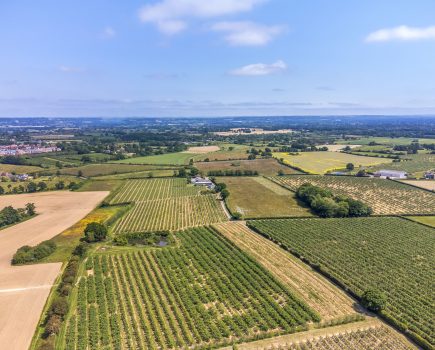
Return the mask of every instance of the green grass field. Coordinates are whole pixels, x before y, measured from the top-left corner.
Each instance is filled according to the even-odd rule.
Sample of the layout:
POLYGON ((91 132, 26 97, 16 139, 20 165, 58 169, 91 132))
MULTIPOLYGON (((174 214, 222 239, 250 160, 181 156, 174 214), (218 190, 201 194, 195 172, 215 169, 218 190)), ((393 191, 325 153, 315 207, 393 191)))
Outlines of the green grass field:
POLYGON ((164 177, 170 177, 174 175, 175 169, 156 169, 154 170, 138 171, 119 174, 106 175, 94 177, 95 180, 112 180, 133 179, 145 178, 164 177))
MULTIPOLYGON (((78 167, 68 168, 64 168, 60 170, 61 174, 76 175, 80 172, 82 173, 82 176, 89 177, 101 176, 108 175, 113 175, 125 173, 129 173, 143 171, 159 169, 159 166, 147 165, 140 165, 120 164, 105 163, 101 164, 91 164, 85 165, 78 167)), ((171 174, 174 172, 172 170, 171 174)))
POLYGON ((190 159, 194 159, 195 155, 196 154, 190 153, 177 152, 179 153, 170 153, 159 155, 140 157, 127 158, 127 159, 116 161, 113 163, 122 164, 139 164, 162 165, 188 165, 190 160, 190 159))
POLYGON ((302 207, 297 201, 293 192, 287 190, 267 179, 262 177, 219 177, 216 182, 223 182, 227 185, 230 195, 226 201, 231 212, 234 213, 241 213, 243 218, 285 217, 299 216, 311 216, 309 209, 302 207))
POLYGON ((356 170, 360 167, 365 167, 385 163, 391 163, 391 159, 385 159, 363 156, 359 156, 351 154, 336 152, 303 152, 296 155, 291 155, 287 153, 274 153, 273 156, 278 159, 282 158, 284 163, 301 169, 308 173, 317 174, 322 174, 336 170, 345 169, 347 164, 350 163, 354 164, 356 170))
POLYGON ((2 172, 8 173, 23 174, 27 173, 30 174, 44 170, 40 167, 27 165, 20 165, 4 164, 0 163, 0 173, 4 173, 2 172))
POLYGON ((107 252, 91 255, 87 264, 88 272, 83 272, 75 290, 76 301, 65 323, 66 327, 59 342, 60 349, 160 349, 214 348, 242 340, 249 340, 261 336, 268 336, 298 331, 308 323, 319 318, 315 313, 254 260, 218 234, 206 228, 199 228, 177 233, 178 246, 174 247, 153 248, 115 253, 107 252))
POLYGON ((366 178, 346 176, 334 176, 297 175, 293 176, 274 177, 270 179, 285 186, 291 190, 296 191, 298 187, 305 183, 310 183, 313 185, 329 189, 336 195, 345 195, 361 201, 370 206, 373 210, 374 214, 381 215, 402 215, 425 214, 427 215, 435 213, 435 194, 428 191, 404 184, 396 181, 373 178, 366 178))
POLYGON ((402 330, 409 329, 410 332, 423 338, 433 346, 435 342, 435 336, 433 326, 433 301, 435 297, 433 286, 433 267, 435 263, 434 229, 400 218, 376 218, 324 219, 262 220, 249 222, 249 226, 278 242, 295 254, 302 256, 311 263, 340 282, 344 286, 360 297, 367 289, 373 288, 381 291, 387 295, 387 305, 384 312, 401 325, 402 330))
POLYGON ((216 171, 220 170, 224 171, 229 170, 236 171, 238 170, 243 172, 244 170, 258 171, 259 174, 269 176, 278 175, 278 172, 281 171, 285 174, 296 174, 301 173, 291 168, 281 164, 275 159, 257 159, 253 160, 225 161, 199 162, 195 163, 195 167, 206 174, 210 171, 216 171))
POLYGON ((435 228, 435 216, 408 216, 407 218, 420 223, 430 226, 435 228))

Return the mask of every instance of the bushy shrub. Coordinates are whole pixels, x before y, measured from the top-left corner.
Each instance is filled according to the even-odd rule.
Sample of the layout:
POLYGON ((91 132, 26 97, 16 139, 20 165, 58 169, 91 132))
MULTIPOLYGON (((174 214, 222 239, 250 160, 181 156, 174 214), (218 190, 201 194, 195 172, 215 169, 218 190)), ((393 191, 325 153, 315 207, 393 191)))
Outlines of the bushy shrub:
POLYGON ((48 241, 44 241, 34 247, 26 246, 28 245, 22 247, 17 250, 12 259, 12 265, 16 265, 29 263, 36 262, 52 254, 56 249, 56 245, 53 241, 49 240, 48 241))
POLYGON ((84 232, 85 234, 85 241, 90 243, 95 242, 97 242, 105 240, 107 235, 107 230, 106 226, 100 223, 96 222, 92 222, 87 225, 84 232))

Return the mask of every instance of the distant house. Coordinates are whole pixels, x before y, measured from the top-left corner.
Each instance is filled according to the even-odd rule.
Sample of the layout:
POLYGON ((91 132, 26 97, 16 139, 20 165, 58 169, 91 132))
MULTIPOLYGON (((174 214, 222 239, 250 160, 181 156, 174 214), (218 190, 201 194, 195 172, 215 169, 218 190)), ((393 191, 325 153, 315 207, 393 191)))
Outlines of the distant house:
POLYGON ((191 183, 196 186, 205 186, 209 189, 214 189, 215 185, 211 180, 207 178, 203 178, 199 176, 197 176, 191 179, 191 183))
POLYGON ((374 173, 374 175, 375 177, 393 179, 406 179, 407 177, 407 173, 403 171, 389 170, 380 170, 374 173))
POLYGON ((429 171, 424 174, 424 178, 428 180, 435 180, 435 171, 429 171))

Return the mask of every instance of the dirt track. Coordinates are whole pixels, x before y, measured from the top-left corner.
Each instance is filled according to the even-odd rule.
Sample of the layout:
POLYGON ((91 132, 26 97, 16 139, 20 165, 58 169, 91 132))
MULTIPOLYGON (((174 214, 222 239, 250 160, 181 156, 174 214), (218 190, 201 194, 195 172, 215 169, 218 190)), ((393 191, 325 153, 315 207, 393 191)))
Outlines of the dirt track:
POLYGON ((53 237, 69 227, 82 218, 107 196, 108 192, 50 192, 31 194, 0 196, 0 209, 6 206, 23 207, 29 202, 35 203, 38 216, 19 224, 0 231, 0 348, 7 343, 7 350, 23 350, 28 348, 45 302, 53 283, 61 268, 61 263, 33 265, 17 267, 10 266, 10 260, 17 249, 24 245, 35 245, 42 241, 53 237))

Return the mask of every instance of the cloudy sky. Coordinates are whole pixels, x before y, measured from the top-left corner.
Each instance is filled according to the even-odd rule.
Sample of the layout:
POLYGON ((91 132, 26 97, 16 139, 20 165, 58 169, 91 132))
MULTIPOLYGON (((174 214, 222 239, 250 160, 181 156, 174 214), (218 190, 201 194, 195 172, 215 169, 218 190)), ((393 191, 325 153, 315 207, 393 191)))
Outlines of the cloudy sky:
POLYGON ((435 114, 435 0, 134 0, 123 1, 115 0, 21 0, 0 2, 0 117, 17 116, 190 116, 257 115, 405 114, 435 114))

